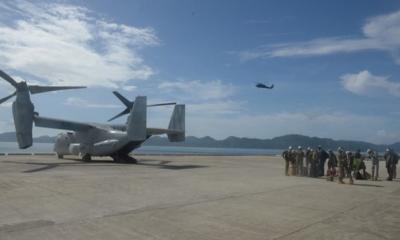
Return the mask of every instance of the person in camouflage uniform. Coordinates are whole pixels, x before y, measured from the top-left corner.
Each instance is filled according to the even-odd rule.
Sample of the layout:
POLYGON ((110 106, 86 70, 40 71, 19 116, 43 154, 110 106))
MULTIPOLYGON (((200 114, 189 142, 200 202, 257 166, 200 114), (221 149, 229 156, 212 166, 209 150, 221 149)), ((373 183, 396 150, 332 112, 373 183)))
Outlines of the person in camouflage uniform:
POLYGON ((353 176, 356 179, 363 179, 365 180, 369 178, 369 176, 366 171, 366 167, 364 161, 364 157, 361 153, 361 151, 359 148, 354 155, 353 170, 354 173, 353 176), (362 169, 362 174, 361 172, 362 169))
POLYGON ((394 164, 393 169, 394 167, 393 172, 393 179, 396 179, 397 177, 397 165, 399 160, 399 156, 396 152, 392 150, 394 155, 394 164))
POLYGON ((304 153, 301 146, 298 146, 298 149, 296 153, 296 166, 297 170, 296 175, 298 176, 302 176, 303 174, 303 165, 304 153))
POLYGON ((347 177, 349 177, 349 184, 353 184, 354 183, 352 174, 353 170, 354 158, 353 153, 351 151, 347 151, 346 153, 346 157, 345 170, 347 177))
POLYGON ((388 178, 386 179, 391 182, 394 176, 394 170, 396 163, 398 160, 398 155, 394 153, 394 151, 390 149, 386 149, 386 151, 384 157, 384 158, 386 162, 386 166, 388 174, 388 178))
POLYGON ((346 155, 344 151, 340 146, 338 149, 337 163, 338 171, 338 183, 343 184, 344 184, 344 182, 343 180, 345 176, 345 169, 346 159, 347 159, 346 155))
POLYGON ((282 152, 282 156, 285 161, 285 176, 288 176, 289 165, 290 159, 290 151, 293 149, 291 148, 293 147, 289 146, 288 150, 286 150, 282 152))
POLYGON ((310 161, 311 159, 310 170, 310 177, 318 177, 317 167, 317 163, 319 158, 318 157, 318 150, 313 150, 311 154, 311 157, 310 161))
POLYGON ((327 160, 329 156, 327 152, 320 146, 318 146, 318 154, 317 171, 317 175, 320 176, 324 176, 325 172, 325 164, 326 158, 327 160))
POLYGON ((370 149, 367 150, 368 158, 370 159, 372 167, 371 169, 372 175, 371 180, 373 181, 377 181, 379 176, 379 157, 377 152, 373 151, 370 149))
POLYGON ((291 150, 289 152, 289 175, 292 176, 296 175, 297 171, 296 168, 297 170, 296 163, 296 150, 295 150, 291 148, 291 150), (293 167, 291 168, 290 169, 290 164, 293 167))
POLYGON ((327 163, 328 167, 327 172, 327 180, 332 182, 336 174, 337 161, 337 157, 336 156, 332 150, 328 150, 329 158, 327 163))
POLYGON ((312 149, 309 147, 308 147, 305 153, 306 164, 305 171, 304 175, 310 177, 310 170, 312 155, 312 149))

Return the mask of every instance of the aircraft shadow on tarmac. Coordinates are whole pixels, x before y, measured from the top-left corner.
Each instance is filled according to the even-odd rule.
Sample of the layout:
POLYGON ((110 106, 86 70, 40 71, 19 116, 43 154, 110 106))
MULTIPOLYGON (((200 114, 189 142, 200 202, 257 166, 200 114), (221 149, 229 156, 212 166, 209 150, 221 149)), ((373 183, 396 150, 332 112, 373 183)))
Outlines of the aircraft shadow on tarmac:
POLYGON ((136 164, 139 165, 145 166, 158 167, 163 169, 174 170, 182 170, 189 169, 202 168, 206 168, 209 166, 201 165, 195 165, 191 164, 183 165, 167 165, 172 162, 171 161, 167 161, 149 160, 141 160, 136 164), (157 163, 148 163, 150 162, 159 162, 157 163))
MULTIPOLYGON (((33 173, 52 169, 61 166, 106 166, 113 167, 111 166, 121 165, 121 163, 116 163, 111 160, 93 160, 89 162, 85 162, 81 160, 72 158, 64 158, 67 160, 71 160, 75 162, 50 163, 36 162, 27 162, 9 161, 5 161, 9 163, 22 164, 40 166, 42 167, 26 170, 22 173, 33 173)), ((137 164, 126 163, 122 165, 137 165, 149 167, 153 167, 162 169, 173 170, 183 170, 199 168, 206 168, 209 166, 201 165, 195 165, 191 164, 183 165, 168 165, 171 161, 147 160, 139 160, 137 164)))

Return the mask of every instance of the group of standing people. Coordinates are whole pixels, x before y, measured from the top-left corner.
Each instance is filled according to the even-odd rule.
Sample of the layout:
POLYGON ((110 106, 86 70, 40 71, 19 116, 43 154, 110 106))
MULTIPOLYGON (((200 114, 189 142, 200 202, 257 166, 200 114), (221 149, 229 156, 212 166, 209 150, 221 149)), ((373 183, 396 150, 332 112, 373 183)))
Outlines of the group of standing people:
MULTIPOLYGON (((320 145, 315 150, 309 147, 304 151, 300 145, 297 149, 294 149, 290 146, 287 150, 283 151, 282 156, 285 161, 285 176, 297 176, 320 177, 325 175, 325 165, 327 165, 326 177, 328 181, 333 181, 336 177, 339 183, 344 183, 344 178, 349 178, 349 183, 353 185, 354 179, 370 179, 374 181, 378 180, 379 176, 379 157, 377 152, 370 149, 366 150, 368 155, 364 156, 359 149, 354 153, 350 151, 346 151, 340 147, 337 149, 337 153, 335 153, 331 150, 325 151, 320 145), (371 175, 366 171, 366 167, 364 161, 367 157, 371 162, 371 175)), ((383 157, 385 161, 388 174, 387 180, 390 181, 396 177, 396 168, 399 158, 398 154, 394 150, 387 148, 383 157)))
POLYGON ((318 177, 324 175, 325 161, 329 158, 329 154, 323 149, 319 146, 316 150, 308 148, 304 151, 300 145, 297 150, 293 149, 290 145, 290 147, 282 153, 282 156, 285 160, 285 175, 289 176, 301 176, 318 177))

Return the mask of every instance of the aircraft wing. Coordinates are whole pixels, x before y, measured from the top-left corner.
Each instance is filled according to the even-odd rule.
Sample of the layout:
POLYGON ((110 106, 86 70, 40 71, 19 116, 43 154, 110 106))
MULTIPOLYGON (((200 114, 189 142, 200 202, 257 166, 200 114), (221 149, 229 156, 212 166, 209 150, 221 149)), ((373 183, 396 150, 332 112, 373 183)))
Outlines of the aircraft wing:
POLYGON ((65 120, 57 119, 42 117, 35 115, 34 118, 35 126, 40 127, 69 130, 76 131, 86 131, 92 128, 96 127, 92 125, 87 123, 83 123, 65 120))
MULTIPOLYGON (((159 128, 147 128, 146 133, 147 131, 147 135, 154 135, 171 134, 176 134, 181 133, 180 131, 167 129, 159 128)), ((110 125, 107 125, 113 129, 121 131, 126 131, 126 124, 114 124, 110 125)))

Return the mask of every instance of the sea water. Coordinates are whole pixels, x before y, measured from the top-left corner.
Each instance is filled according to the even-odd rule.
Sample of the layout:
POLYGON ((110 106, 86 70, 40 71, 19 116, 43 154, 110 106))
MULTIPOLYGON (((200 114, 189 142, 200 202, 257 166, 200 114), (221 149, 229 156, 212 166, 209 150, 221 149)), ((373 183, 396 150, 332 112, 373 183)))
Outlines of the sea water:
MULTIPOLYGON (((142 146, 141 148, 135 149, 133 153, 139 154, 160 155, 223 155, 239 156, 244 155, 276 155, 280 154, 283 150, 271 149, 261 149, 239 148, 217 148, 195 147, 184 147, 162 146, 142 146)), ((52 153, 54 144, 50 143, 36 143, 31 147, 27 149, 19 149, 16 142, 0 142, 0 153, 52 153)))

